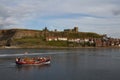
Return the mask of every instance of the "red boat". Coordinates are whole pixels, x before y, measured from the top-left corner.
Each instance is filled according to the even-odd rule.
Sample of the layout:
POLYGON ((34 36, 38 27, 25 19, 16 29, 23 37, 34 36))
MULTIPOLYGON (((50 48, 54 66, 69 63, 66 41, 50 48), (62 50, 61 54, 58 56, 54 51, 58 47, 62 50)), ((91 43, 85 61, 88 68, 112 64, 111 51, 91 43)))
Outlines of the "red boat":
POLYGON ((37 57, 39 58, 16 58, 16 61, 15 61, 17 65, 41 65, 50 64, 50 59, 52 58, 48 57, 39 57, 41 58, 37 57))

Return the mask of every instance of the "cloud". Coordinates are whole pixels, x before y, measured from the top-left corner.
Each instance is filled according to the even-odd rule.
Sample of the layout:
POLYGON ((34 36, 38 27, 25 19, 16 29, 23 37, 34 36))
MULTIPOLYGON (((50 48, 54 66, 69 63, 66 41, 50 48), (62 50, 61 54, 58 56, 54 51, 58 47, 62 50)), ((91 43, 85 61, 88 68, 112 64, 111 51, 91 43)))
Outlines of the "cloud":
POLYGON ((51 29, 56 29, 62 30, 65 28, 70 28, 76 26, 76 25, 79 26, 81 32, 82 31, 92 31, 100 33, 104 33, 113 34, 109 32, 112 30, 115 32, 118 33, 120 29, 119 27, 120 25, 119 20, 120 22, 120 8, 119 10, 120 4, 119 6, 120 2, 119 0, 63 0, 40 0, 0 0, 0 29, 13 28, 26 28, 39 29, 37 28, 43 29, 43 27, 48 26, 50 30, 51 29), (115 28, 118 28, 117 32, 115 28))
MULTIPOLYGON (((30 10, 33 8, 30 9, 31 6, 30 5, 28 6, 24 4, 21 4, 17 3, 17 0, 9 3, 9 1, 8 0, 2 1, 4 0, 0 0, 2 2, 4 2, 4 4, 0 3, 1 7, 0 5, 0 29, 13 28, 18 28, 17 26, 22 26, 22 22, 25 22, 23 21, 31 19, 34 18, 30 16, 33 15, 31 13, 35 11, 30 10), (13 5, 15 1, 16 5, 13 5), (10 5, 5 5, 8 4, 10 5)), ((18 27, 20 28, 24 28, 22 27, 18 27)))
POLYGON ((120 9, 115 9, 117 10, 112 10, 113 14, 113 15, 117 16, 120 15, 120 9))
POLYGON ((0 8, 0 29, 4 28, 8 28, 6 27, 16 24, 16 22, 14 18, 12 18, 14 17, 10 15, 8 7, 7 7, 3 5, 1 5, 0 8))

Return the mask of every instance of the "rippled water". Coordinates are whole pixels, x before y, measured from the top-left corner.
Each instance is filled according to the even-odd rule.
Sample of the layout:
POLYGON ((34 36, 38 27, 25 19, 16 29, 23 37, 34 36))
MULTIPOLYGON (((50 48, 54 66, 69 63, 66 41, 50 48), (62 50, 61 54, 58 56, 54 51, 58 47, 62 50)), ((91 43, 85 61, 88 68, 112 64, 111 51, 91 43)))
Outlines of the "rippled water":
POLYGON ((120 49, 118 48, 88 48, 90 49, 85 48, 81 49, 61 49, 63 50, 57 49, 17 49, 0 49, 0 80, 120 80, 120 49), (16 57, 18 57, 18 56, 22 57, 27 56, 31 57, 42 56, 50 56, 52 57, 51 64, 49 65, 40 66, 36 65, 30 66, 32 65, 26 66, 17 66, 14 62, 16 57), (23 54, 26 52, 28 52, 28 54, 23 54))

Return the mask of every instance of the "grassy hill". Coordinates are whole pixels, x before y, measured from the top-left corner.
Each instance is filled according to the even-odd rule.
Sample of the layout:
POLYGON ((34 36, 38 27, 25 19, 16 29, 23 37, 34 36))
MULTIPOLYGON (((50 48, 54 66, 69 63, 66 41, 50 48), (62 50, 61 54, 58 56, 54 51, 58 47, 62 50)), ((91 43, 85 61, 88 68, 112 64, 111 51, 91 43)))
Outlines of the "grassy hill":
POLYGON ((62 32, 56 31, 58 32, 48 31, 35 30, 21 29, 10 29, 8 30, 0 30, 0 46, 16 46, 25 48, 28 47, 66 47, 68 46, 68 42, 66 41, 46 41, 46 37, 66 37, 70 39, 81 38, 100 38, 103 36, 96 33, 88 32, 66 32, 62 31, 64 32, 60 31, 62 32))

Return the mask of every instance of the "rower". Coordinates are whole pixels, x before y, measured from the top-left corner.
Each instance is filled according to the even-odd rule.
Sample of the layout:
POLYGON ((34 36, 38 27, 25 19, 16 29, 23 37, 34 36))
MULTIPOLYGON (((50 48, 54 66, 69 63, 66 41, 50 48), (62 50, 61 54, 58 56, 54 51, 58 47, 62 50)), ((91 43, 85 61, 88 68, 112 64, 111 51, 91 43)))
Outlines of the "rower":
POLYGON ((17 59, 16 57, 16 61, 19 62, 21 62, 19 61, 21 60, 19 56, 17 59))

